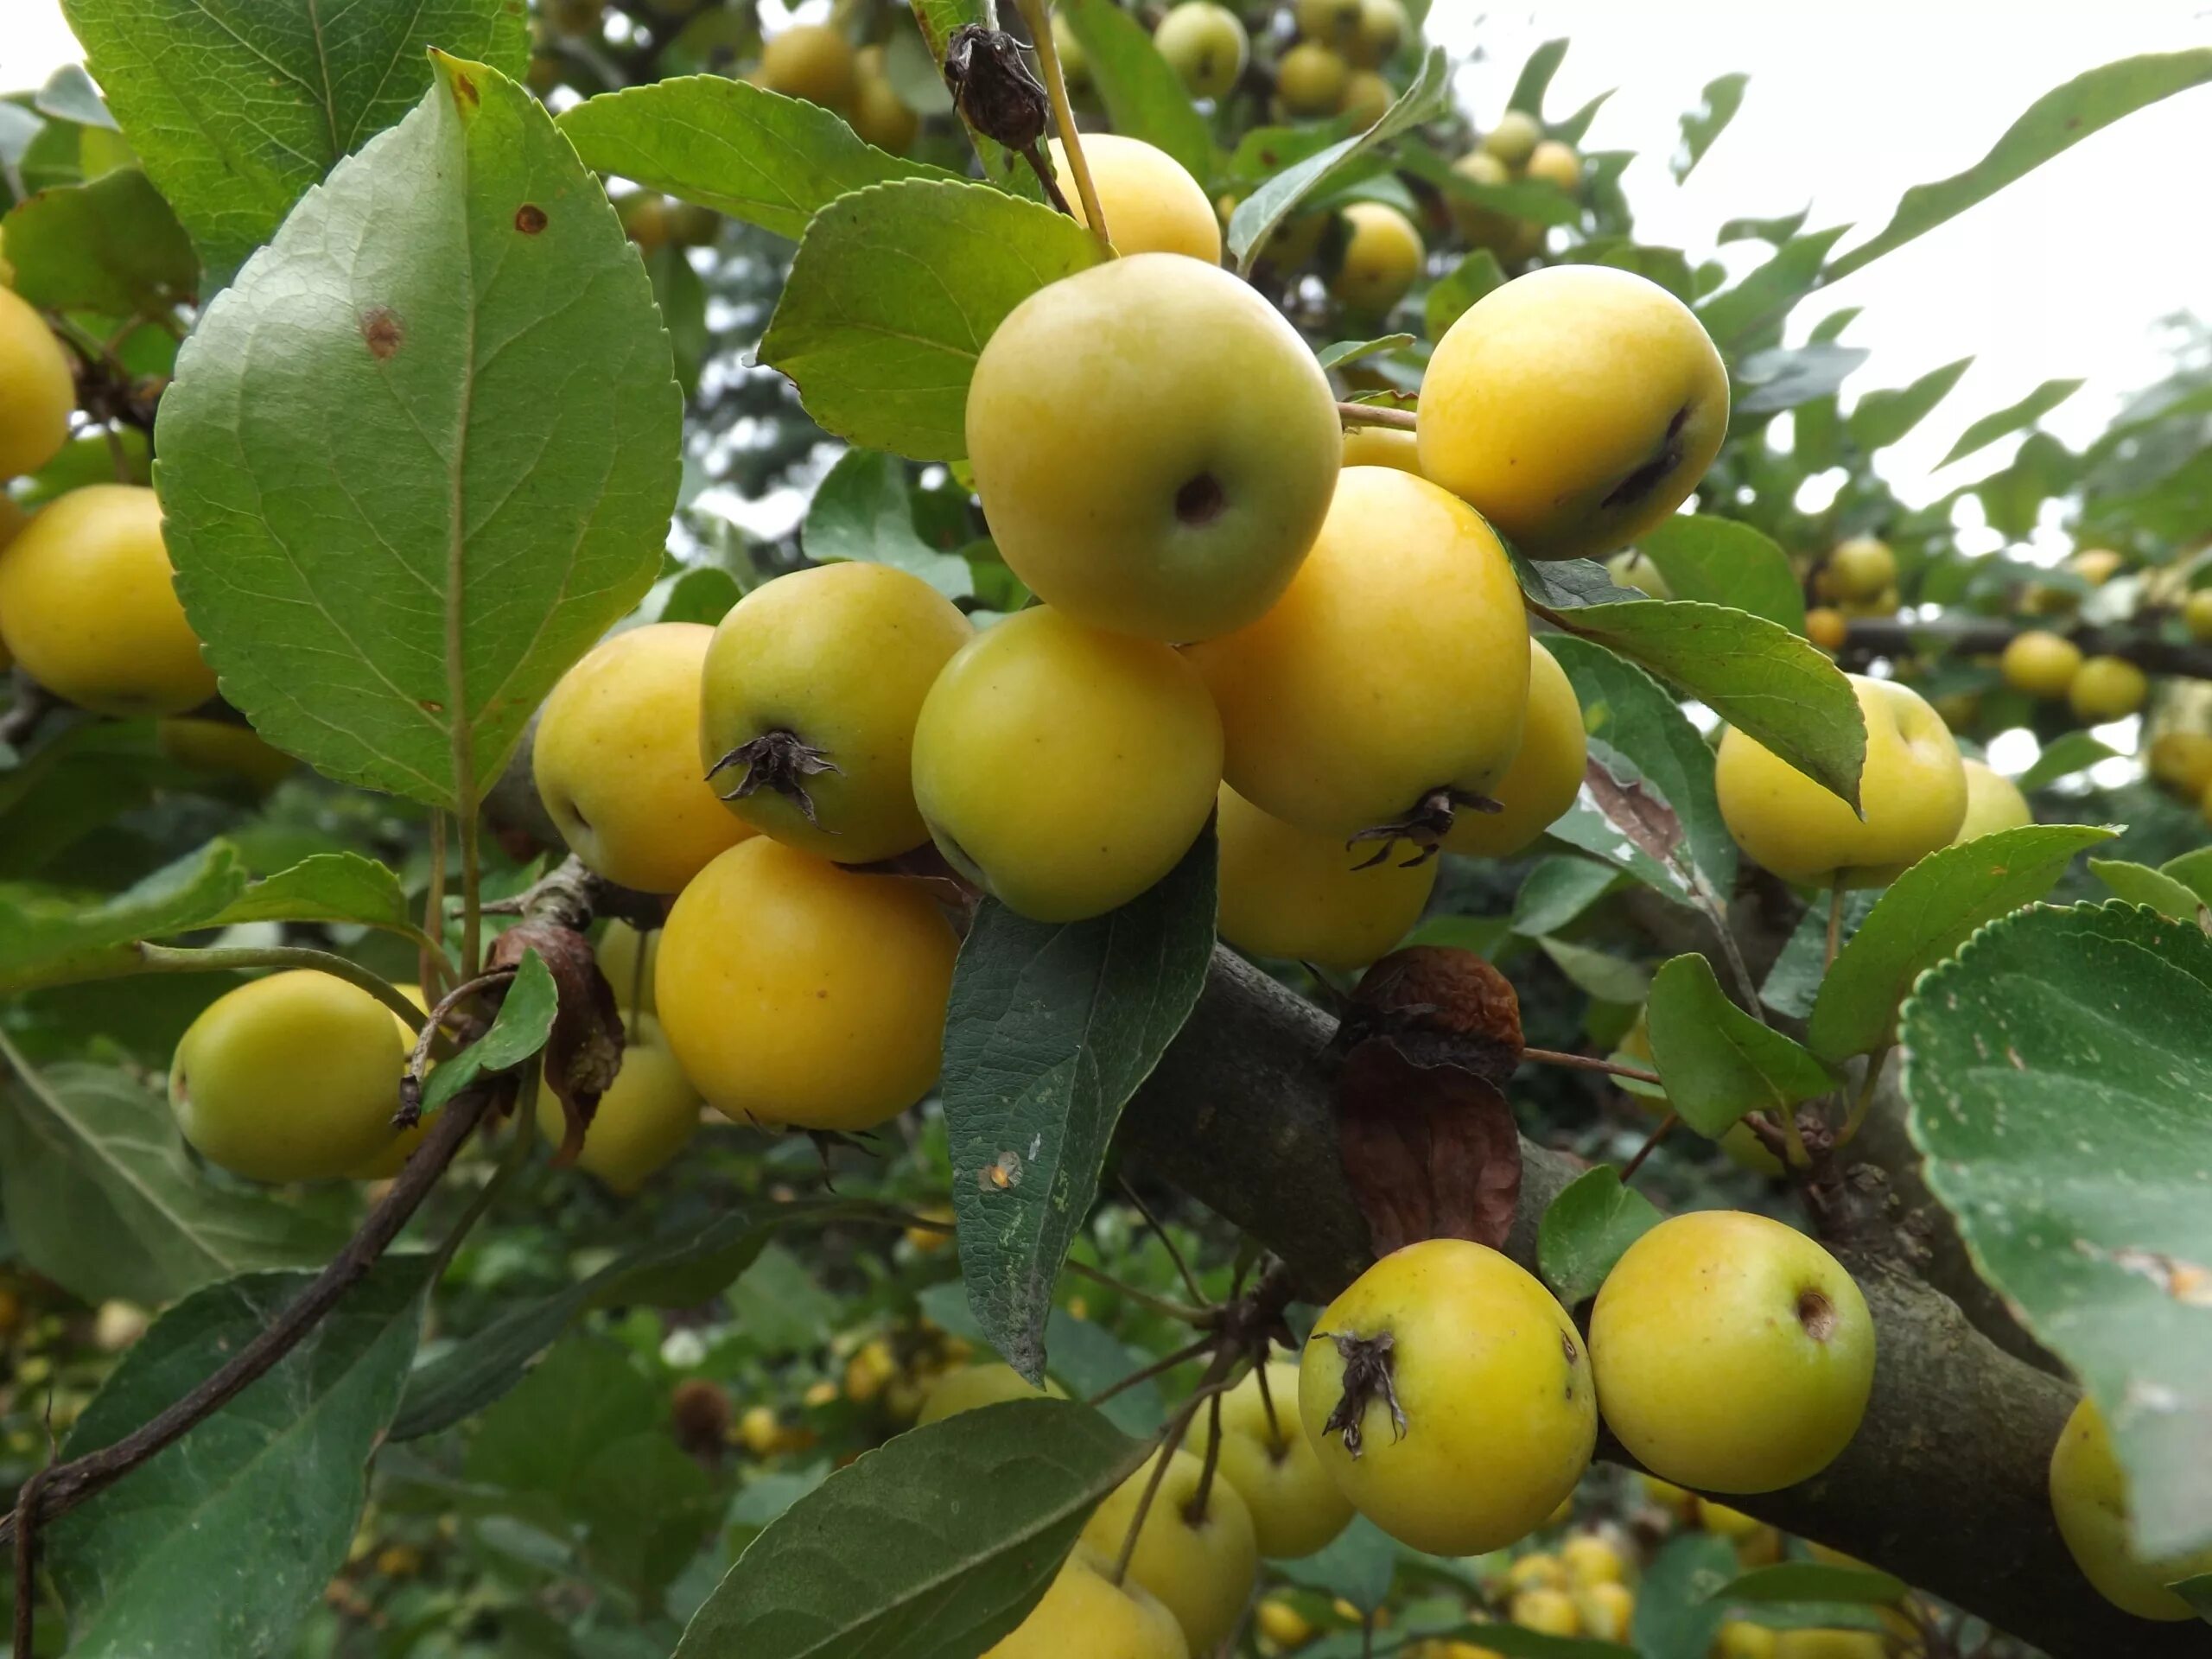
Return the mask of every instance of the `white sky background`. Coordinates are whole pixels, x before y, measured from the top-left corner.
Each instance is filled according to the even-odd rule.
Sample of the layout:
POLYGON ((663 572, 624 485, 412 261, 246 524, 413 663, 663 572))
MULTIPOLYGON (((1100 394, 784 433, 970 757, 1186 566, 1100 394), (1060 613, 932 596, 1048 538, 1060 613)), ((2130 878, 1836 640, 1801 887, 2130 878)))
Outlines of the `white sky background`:
MULTIPOLYGON (((1477 53, 1460 82, 1479 119, 1493 118, 1529 51, 1562 34, 1574 42, 1553 86, 1549 110, 1564 114, 1605 88, 1618 88, 1586 139, 1586 148, 1637 149, 1625 181, 1641 238, 1706 257, 1724 219, 1814 209, 1808 228, 1853 222, 1843 249, 1881 227, 1905 187, 1948 175, 1975 161, 2031 99, 2086 68, 2133 54, 2212 43, 2212 3, 2205 0, 1858 0, 1848 5, 1794 0, 1610 0, 1484 7, 1475 0, 1433 0, 1429 35, 1459 56, 1477 53), (1707 79, 1738 69, 1751 76, 1742 110, 1684 187, 1667 171, 1682 111, 1694 107, 1707 79)), ((1968 420, 2013 401, 2046 378, 2086 377, 2089 384, 2045 423, 2077 446, 2101 428, 2123 396, 2163 372, 2157 321, 2184 308, 2212 319, 2211 87, 2201 87, 2124 119, 1965 215, 1854 275, 1801 308, 1792 340, 1833 308, 1865 307, 1845 340, 1872 350, 1851 391, 1898 385, 1970 353, 1976 363, 1935 416, 1884 457, 1882 469, 1908 501, 1925 500, 2009 459, 2010 440, 1940 475, 1929 471, 1968 420)), ((54 0, 0 0, 0 88, 34 85, 77 51, 54 0)), ((1745 242, 1723 252, 1735 271, 1759 258, 1764 245, 1745 242)))

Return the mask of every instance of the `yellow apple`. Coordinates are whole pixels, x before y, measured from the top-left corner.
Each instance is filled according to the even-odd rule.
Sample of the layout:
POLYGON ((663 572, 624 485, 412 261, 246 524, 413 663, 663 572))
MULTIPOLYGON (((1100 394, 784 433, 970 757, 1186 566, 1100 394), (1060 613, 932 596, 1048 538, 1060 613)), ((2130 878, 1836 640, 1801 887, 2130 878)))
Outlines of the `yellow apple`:
POLYGON ((1410 289, 1421 273, 1426 253, 1418 231, 1399 210, 1381 202, 1362 201, 1346 207, 1343 215, 1348 232, 1340 263, 1330 285, 1330 292, 1348 309, 1379 317, 1387 314, 1410 289))
POLYGON ((0 286, 0 484, 11 477, 36 472, 52 460, 68 439, 70 414, 76 402, 74 375, 68 354, 36 310, 8 287, 0 286))
POLYGON ((1738 1620, 1731 1620, 1723 1624, 1717 1633, 1712 1650, 1712 1659, 1777 1659, 1777 1632, 1767 1627, 1738 1620))
POLYGON ((41 509, 0 550, 0 637, 21 669, 56 696, 96 712, 120 716, 183 713, 213 696, 217 685, 175 590, 158 501, 150 487, 101 483, 72 490, 41 509))
POLYGON ((1565 1540, 1560 1547, 1559 1558, 1569 1586, 1583 1589, 1598 1584, 1622 1582, 1625 1577, 1625 1563, 1618 1548, 1608 1539, 1593 1534, 1581 1534, 1565 1540))
POLYGON ((855 60, 856 73, 849 121, 858 137, 876 148, 893 154, 904 154, 919 133, 920 117, 897 92, 884 70, 884 48, 875 46, 862 48, 855 60))
POLYGON ((1631 550, 1614 556, 1605 563, 1609 576, 1617 587, 1641 591, 1650 598, 1664 601, 1672 598, 1671 590, 1656 563, 1642 551, 1631 550))
POLYGON ((1031 1384, 1010 1366, 996 1362, 966 1366, 944 1373, 931 1384, 917 1418, 918 1424, 927 1425, 969 1410, 1016 1400, 1067 1397, 1064 1389, 1049 1378, 1041 1390, 1031 1384))
POLYGON ((1283 111, 1292 117, 1312 118, 1334 113, 1343 100, 1351 70, 1344 57, 1326 44, 1309 39, 1288 48, 1278 62, 1276 75, 1276 99, 1283 111))
MULTIPOLYGON (((1204 1469, 1201 1459, 1188 1451, 1174 1450, 1143 1521, 1129 1564, 1128 1580, 1151 1593, 1173 1614, 1195 1654, 1212 1655, 1238 1624, 1257 1578, 1258 1555, 1252 1520, 1236 1489, 1216 1472, 1204 1511, 1192 1512, 1204 1469)), ((1081 1540, 1111 1561, 1118 1558, 1154 1468, 1149 1460, 1102 1503, 1083 1530, 1081 1540)))
POLYGON ((544 702, 533 741, 531 765, 539 797, 569 848, 596 874, 620 885, 650 893, 676 893, 715 856, 753 833, 720 803, 699 757, 702 672, 715 631, 702 623, 659 623, 632 628, 607 638, 567 671, 544 702))
POLYGON ((1582 1635, 1581 1624, 1573 1599, 1561 1589, 1530 1588, 1514 1595, 1508 1605, 1508 1618, 1516 1625, 1550 1636, 1572 1637, 1582 1635))
POLYGON ((1205 0, 1185 0, 1167 10, 1154 31, 1154 43, 1194 98, 1221 99, 1235 87, 1243 73, 1250 46, 1243 24, 1227 7, 1205 0))
POLYGON ((1788 880, 1818 885, 1882 887, 1925 855, 1953 842, 1966 815, 1967 779, 1955 740, 1918 694, 1895 682, 1851 676, 1866 730, 1866 751, 1859 784, 1863 819, 1843 801, 1740 731, 1731 728, 1722 738, 1714 781, 1723 818, 1740 849, 1758 864, 1788 880))
POLYGON ((2092 1400, 2085 1395, 2071 1414, 2053 1451, 2049 1472, 2050 1498, 2058 1529, 2077 1565, 2100 1594, 2122 1610, 2146 1620, 2180 1621, 2196 1617, 2188 1603, 2167 1586, 2180 1580, 2212 1573, 2212 1548, 2180 1558, 2147 1560, 2134 1548, 2126 1472, 2116 1454, 2107 1421, 2092 1400))
POLYGON ((1705 1491, 1764 1493, 1808 1478, 1831 1463, 1857 1433, 1873 1382, 1876 1333, 1863 1297, 1847 1271, 1813 1239, 1767 1217, 1742 1212, 1700 1211, 1674 1217, 1645 1233, 1623 1256, 1599 1289, 1590 1326, 1591 1356, 1605 1422, 1639 1463, 1662 1477, 1705 1491))
POLYGON ((2123 719, 2140 710, 2148 693, 2148 680, 2140 667, 2118 656, 2101 655, 2086 658, 2067 687, 2068 702, 2076 716, 2093 724, 2123 719))
POLYGON ((1341 429, 1328 379, 1296 331, 1257 291, 1224 270, 1171 254, 1134 254, 1086 270, 1033 294, 999 326, 977 360, 967 404, 966 438, 982 507, 1001 556, 1033 592, 1078 623, 1177 643, 1213 637, 1259 619, 1289 585, 1326 515, 1341 458, 1341 429))
POLYGON ((1372 849, 1346 846, 1343 836, 1306 830, 1265 813, 1224 785, 1219 804, 1218 930, 1223 941, 1252 955, 1307 962, 1346 971, 1372 963, 1392 950, 1419 919, 1437 878, 1434 860, 1408 868, 1401 859, 1372 863, 1372 849))
POLYGON ((600 969, 609 983, 619 1006, 626 1012, 650 1016, 655 1013, 655 973, 660 936, 658 927, 643 936, 628 923, 617 919, 607 922, 594 952, 600 969))
MULTIPOLYGON (((1450 203, 1454 222, 1461 235, 1474 247, 1488 247, 1502 256, 1516 243, 1522 223, 1511 215, 1455 199, 1450 203)), ((1512 181, 1511 169, 1491 152, 1478 148, 1459 157, 1452 165, 1454 174, 1473 184, 1487 187, 1503 186, 1512 181)))
POLYGON ((1344 430, 1343 467, 1368 466, 1388 467, 1419 475, 1418 445, 1414 432, 1378 426, 1354 425, 1344 430))
POLYGON ((2003 830, 2024 826, 2034 823, 2033 812, 2024 795, 2012 782, 1980 760, 1967 758, 1962 763, 1966 777, 1967 802, 1965 816, 1953 841, 1959 843, 2003 830))
POLYGON ((2149 770, 2158 781, 2194 801, 2212 784, 2212 734, 2184 730, 2171 730, 2160 734, 2151 744, 2148 755, 2149 770))
POLYGON ((831 25, 803 23, 786 28, 764 42, 759 69, 760 84, 769 91, 810 101, 841 112, 849 106, 855 86, 855 53, 841 33, 831 25))
POLYGON ((1523 168, 1526 178, 1549 184, 1570 195, 1578 193, 1581 185, 1582 160, 1573 146, 1558 140, 1547 138, 1539 142, 1532 150, 1523 168))
POLYGON ((1116 1557, 1078 1543, 1059 1568, 1046 1593, 1016 1629, 988 1650, 982 1659, 1190 1659, 1191 1648, 1173 1614, 1133 1576, 1118 1585, 1112 1579, 1116 1557))
POLYGON ((1727 374, 1714 345, 1688 307, 1657 284, 1629 272, 1598 265, 1561 265, 1532 271, 1491 291, 1459 317, 1436 346, 1422 384, 1418 429, 1423 474, 1468 500, 1526 556, 1540 559, 1598 556, 1620 547, 1669 516, 1696 486, 1721 445, 1730 412, 1727 374))
POLYGON ((1840 610, 1826 607, 1814 607, 1807 612, 1806 635, 1813 644, 1831 653, 1841 650, 1849 638, 1849 620, 1840 610))
POLYGON ((1586 1586, 1572 1593, 1584 1635, 1595 1640, 1624 1643, 1629 1639, 1635 1608, 1635 1596, 1626 1585, 1618 1581, 1601 1581, 1586 1586))
MULTIPOLYGON (((1081 144, 1115 248, 1124 256, 1142 253, 1179 254, 1217 265, 1221 259, 1220 224, 1200 185, 1177 160, 1160 149, 1137 138, 1103 133, 1084 134, 1081 144)), ((1065 149, 1056 137, 1048 143, 1056 175, 1076 216, 1089 223, 1065 149)))
POLYGON ((251 726, 232 721, 168 715, 156 721, 156 743, 163 756, 195 771, 243 779, 256 793, 265 793, 298 769, 298 760, 269 744, 251 726))
POLYGON ((1541 640, 1532 639, 1526 721, 1520 744, 1504 775, 1489 793, 1502 805, 1499 812, 1460 811, 1443 844, 1446 851, 1489 857, 1508 857, 1524 849, 1575 804, 1586 771, 1587 741, 1581 708, 1565 672, 1541 640))
POLYGON ((2190 592, 2183 603, 2183 616, 2185 626, 2191 639, 2199 643, 2212 641, 2212 588, 2200 588, 2190 592))
MULTIPOLYGON (((1299 1407, 1300 1371, 1296 1363, 1275 1362, 1265 1366, 1268 1395, 1260 1393, 1261 1371, 1255 1369, 1224 1397, 1221 1412, 1222 1441, 1218 1452, 1219 1471, 1236 1487, 1252 1518, 1259 1554, 1270 1559, 1300 1558, 1316 1553, 1340 1534, 1353 1516, 1352 1504, 1338 1491, 1307 1439, 1299 1407)), ((1190 1444, 1202 1451, 1206 1431, 1203 1416, 1190 1444)))
POLYGON ((1338 113, 1351 117, 1362 129, 1371 126, 1389 109, 1396 92, 1388 79, 1371 69, 1355 69, 1347 79, 1338 104, 1338 113))
MULTIPOLYGON (((614 1083, 601 1096, 575 1164, 619 1193, 632 1194, 687 1146, 698 1128, 702 1102, 666 1046, 657 1022, 641 1014, 629 1020, 627 1039, 614 1083)), ((562 1104, 550 1085, 541 1081, 535 1108, 540 1133, 552 1147, 561 1146, 567 1128, 562 1104)))
POLYGON ((1887 544, 1875 537, 1861 536, 1847 539, 1834 548, 1821 571, 1823 590, 1833 599, 1847 601, 1869 601, 1896 585, 1898 567, 1893 552, 1887 544))
POLYGON ((1544 136, 1538 119, 1522 110, 1508 110, 1481 141, 1481 149, 1509 168, 1517 169, 1524 166, 1544 136))
POLYGON ((1338 43, 1351 61, 1365 69, 1374 69, 1389 60, 1411 32, 1410 19, 1401 0, 1362 0, 1358 29, 1340 39, 1338 43))
POLYGON ((2000 658, 2000 670, 2006 685, 2026 695, 2045 700, 2065 696, 2083 661, 2083 652, 2070 640, 2045 630, 2027 630, 2015 635, 2004 647, 2000 658))
POLYGON ((2126 566, 2125 556, 2111 548, 2093 548, 2080 550, 2067 561, 2065 568, 2080 576, 2091 587, 2101 587, 2126 566))

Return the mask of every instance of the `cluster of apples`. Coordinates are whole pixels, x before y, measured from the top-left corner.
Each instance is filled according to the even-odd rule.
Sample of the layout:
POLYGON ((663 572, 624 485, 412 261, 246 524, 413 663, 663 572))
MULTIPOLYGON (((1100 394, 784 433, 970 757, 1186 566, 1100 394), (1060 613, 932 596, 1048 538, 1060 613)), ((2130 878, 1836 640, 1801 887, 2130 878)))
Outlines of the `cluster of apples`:
MULTIPOLYGON (((1216 1474, 1209 1478, 1201 1446, 1173 1447, 1132 1476, 1098 1507, 1045 1599, 993 1652, 1000 1659, 1041 1659, 1080 1651, 1150 1659, 1216 1652, 1243 1615, 1262 1559, 1294 1559, 1321 1549, 1359 1512, 1401 1542, 1433 1554, 1468 1555, 1504 1549, 1560 1520, 1592 1458, 1599 1416, 1637 1460, 1662 1478, 1713 1493, 1764 1493, 1813 1477, 1837 1457, 1858 1431, 1872 1381, 1875 1337, 1870 1314, 1850 1274, 1815 1241, 1764 1217, 1708 1211, 1665 1221, 1629 1249, 1598 1294, 1586 1344, 1569 1314, 1537 1280, 1501 1254, 1463 1239, 1428 1239, 1376 1262, 1319 1316, 1300 1361, 1258 1367, 1223 1398, 1216 1474)), ((1554 1634, 1624 1634, 1633 1601, 1622 1593, 1618 1587, 1577 1599, 1536 1584, 1516 1584, 1516 1621, 1554 1634)), ((1027 1389, 1006 1372, 994 1398, 1027 1389)))
MULTIPOLYGON (((1273 108, 1280 118, 1315 118, 1349 114, 1363 126, 1380 117, 1395 95, 1380 70, 1414 34, 1402 0, 1300 0, 1292 10, 1298 37, 1278 54, 1272 67, 1273 108)), ((1184 0, 1166 11, 1154 29, 1154 43, 1193 97, 1219 102, 1238 88, 1252 60, 1251 41, 1237 14, 1213 0, 1184 0)), ((1084 76, 1084 54, 1071 31, 1056 19, 1056 40, 1073 81, 1084 76)))

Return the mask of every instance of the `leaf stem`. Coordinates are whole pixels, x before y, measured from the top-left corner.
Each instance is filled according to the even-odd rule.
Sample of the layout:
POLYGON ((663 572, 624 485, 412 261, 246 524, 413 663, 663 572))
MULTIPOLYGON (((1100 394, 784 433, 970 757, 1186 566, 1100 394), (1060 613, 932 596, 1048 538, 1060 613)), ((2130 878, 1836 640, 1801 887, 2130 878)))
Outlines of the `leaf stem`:
POLYGON ((1791 1170, 1802 1172, 1812 1168, 1813 1160, 1797 1122, 1796 1110, 1795 1105, 1784 1105, 1778 1108, 1776 1113, 1787 1145, 1787 1161, 1791 1170))
POLYGON ((1049 16, 1049 0, 1018 0, 1019 10, 1030 30, 1051 105, 1053 119, 1084 210, 1085 222, 1109 255, 1114 252, 1106 220, 1080 141, 1049 16))
POLYGON ((1654 1085, 1662 1085, 1662 1080, 1655 1071, 1602 1058, 1538 1048, 1523 1047, 1521 1058, 1527 1061, 1600 1072, 1654 1085))
POLYGON ((1087 1400, 1086 1403, 1095 1408, 1138 1383, 1152 1379, 1197 1357, 1214 1344, 1216 1338, 1209 1334, 1121 1378, 1087 1400))
POLYGON ((1190 1266, 1166 1228, 1129 1182, 1124 1178, 1120 1183, 1123 1193, 1158 1237, 1179 1272, 1186 1290, 1199 1307, 1210 1307, 1211 1303, 1190 1266))
POLYGON ((264 968, 316 969, 344 980, 375 996, 403 1020, 411 1031, 421 1032, 425 1020, 424 1013, 387 981, 362 965, 334 953, 308 947, 172 947, 142 942, 135 944, 136 961, 124 965, 114 975, 100 974, 95 977, 124 976, 137 973, 184 973, 254 969, 264 968))
POLYGON ((1343 424, 1382 427, 1410 431, 1417 429, 1418 417, 1417 411, 1389 408, 1384 406, 1339 401, 1336 406, 1343 424))
POLYGON ((1202 1403, 1229 1386, 1228 1377, 1235 1364, 1238 1350, 1232 1343, 1220 1344, 1198 1388, 1159 1433, 1150 1475, 1133 1515, 1110 1579, 1116 1586, 1123 1583, 1145 1521, 1166 1473, 1172 1452, 1179 1446, 1202 1403))
POLYGON ((1838 1135, 1835 1144, 1840 1147, 1848 1144, 1859 1131, 1869 1114, 1878 1084, 1892 1046, 1885 1045, 1875 1050, 1867 1057, 1866 1071, 1859 1093, 1838 1135))
POLYGON ((1196 1326, 1211 1328, 1217 1323, 1216 1313, 1211 1308, 1190 1306, 1141 1289, 1086 1263, 1071 1259, 1063 1263, 1067 1271, 1109 1288, 1126 1300, 1171 1319, 1196 1326))
POLYGON ((481 907, 479 813, 474 809, 456 815, 461 846, 463 906, 463 931, 461 973, 463 978, 473 978, 480 970, 481 960, 482 911, 481 907))
POLYGON ((443 913, 447 876, 447 842, 445 813, 435 808, 430 814, 429 880, 424 899, 423 932, 435 949, 422 951, 418 969, 421 988, 426 999, 433 1002, 441 998, 448 982, 449 963, 446 957, 443 913))
POLYGON ((1631 1180, 1651 1153, 1681 1121, 1678 1114, 1670 1110, 1650 1133, 1642 1146, 1621 1172, 1620 1180, 1624 1187, 1631 1180))
POLYGON ((1209 1512, 1211 1486, 1218 1466, 1218 1459, 1222 1439, 1221 1415, 1222 1394, 1215 1392, 1208 1401, 1209 1432, 1198 1483, 1184 1510, 1185 1522, 1194 1528, 1202 1523, 1209 1512))

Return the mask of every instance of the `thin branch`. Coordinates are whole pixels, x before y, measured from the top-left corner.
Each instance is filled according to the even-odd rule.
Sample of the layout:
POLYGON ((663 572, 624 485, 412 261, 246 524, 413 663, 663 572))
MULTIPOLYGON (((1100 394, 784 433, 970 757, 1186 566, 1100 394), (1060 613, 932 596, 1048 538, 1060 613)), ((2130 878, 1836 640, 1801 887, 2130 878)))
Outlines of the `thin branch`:
POLYGON ((1217 1468, 1222 1437, 1221 1415, 1222 1395, 1217 1391, 1208 1402, 1209 1431, 1198 1484, 1184 1511, 1185 1521, 1194 1527, 1202 1522, 1209 1512, 1211 1488, 1217 1468))
POLYGON ((1069 162, 1084 211, 1085 222, 1102 245, 1113 251, 1109 229, 1077 130, 1050 19, 1048 0, 1018 0, 1021 15, 1031 33, 1060 143, 1069 162))
POLYGON ((1538 1048, 1524 1047, 1521 1053, 1523 1060, 1603 1073, 1653 1085, 1660 1085, 1663 1081, 1655 1071, 1602 1058, 1538 1048))
POLYGON ((1634 1177, 1654 1149, 1680 1122, 1679 1114, 1670 1110, 1650 1133, 1642 1146, 1622 1171, 1620 1181, 1625 1186, 1634 1177))
POLYGON ((1196 1326, 1210 1328, 1218 1323, 1215 1309, 1192 1306, 1143 1290, 1084 1262, 1071 1259, 1064 1262, 1065 1270, 1109 1288, 1127 1300, 1166 1317, 1196 1326))
POLYGON ((461 864, 463 909, 463 930, 461 957, 461 972, 463 978, 474 976, 480 969, 482 925, 479 814, 473 809, 456 814, 461 864))
POLYGON ((1869 1115, 1891 1048, 1886 1045, 1876 1050, 1867 1057, 1860 1089, 1834 1143, 1840 1147, 1848 1144, 1857 1135, 1869 1115))
POLYGON ((130 954, 79 978, 121 977, 141 973, 181 973, 296 968, 313 969, 344 980, 369 993, 397 1014, 410 1030, 419 1031, 424 1024, 424 1012, 375 972, 334 953, 310 948, 289 946, 198 948, 172 947, 142 942, 130 948, 130 954))
POLYGON ((1226 1341, 1218 1347, 1198 1388, 1159 1434, 1149 1478, 1133 1514, 1110 1579, 1116 1586, 1123 1583, 1144 1523, 1170 1461, 1170 1453, 1181 1444, 1197 1412, 1205 1401, 1229 1386, 1228 1377, 1236 1363, 1237 1348, 1226 1341))
POLYGON ((1209 1334, 1124 1376, 1087 1400, 1086 1403, 1095 1408, 1134 1386, 1165 1373, 1206 1351, 1218 1339, 1209 1334))
POLYGON ((175 1443, 276 1366, 367 1273, 404 1227, 479 1122, 505 1091, 492 1084, 463 1090, 436 1118, 421 1145, 350 1241, 302 1294, 213 1376, 120 1440, 48 1470, 40 1490, 24 1494, 37 1500, 34 1512, 20 1496, 16 1511, 0 1522, 0 1541, 73 1509, 175 1443))
POLYGON ((1763 1023, 1768 1023, 1757 984, 1751 975, 1748 965, 1724 912, 1717 919, 1715 930, 1725 957, 1738 989, 1740 1006, 1763 1023))
POLYGON ((1382 427, 1410 431, 1417 429, 1418 419, 1417 411, 1394 409, 1384 406, 1339 401, 1336 406, 1343 424, 1382 427))
POLYGON ((1202 1307, 1211 1307, 1212 1304, 1187 1262, 1163 1224, 1125 1177, 1119 1182, 1124 1195, 1157 1236, 1177 1269, 1192 1300, 1202 1307))
POLYGON ((450 979, 450 966, 445 953, 444 903, 447 870, 446 817, 442 811, 433 808, 429 822, 429 874, 424 900, 422 930, 429 948, 419 950, 418 973, 420 987, 426 1000, 435 1001, 442 996, 450 979))

